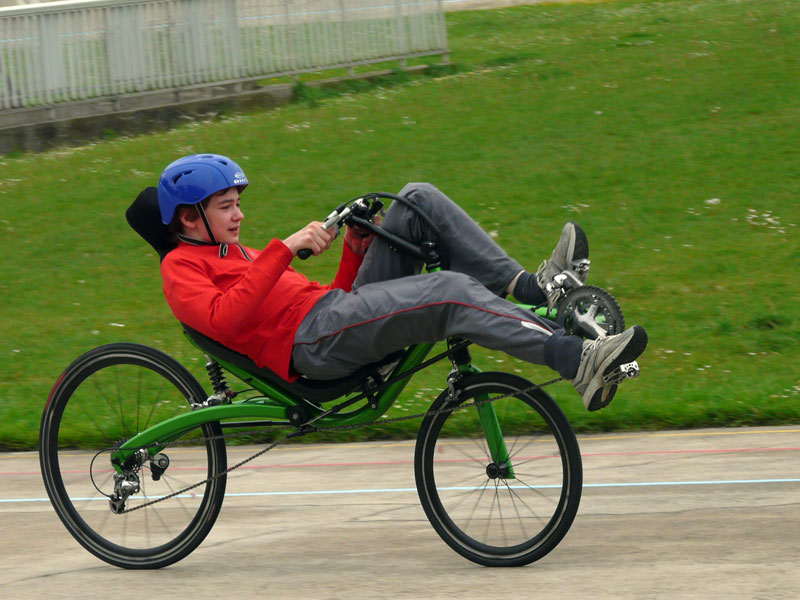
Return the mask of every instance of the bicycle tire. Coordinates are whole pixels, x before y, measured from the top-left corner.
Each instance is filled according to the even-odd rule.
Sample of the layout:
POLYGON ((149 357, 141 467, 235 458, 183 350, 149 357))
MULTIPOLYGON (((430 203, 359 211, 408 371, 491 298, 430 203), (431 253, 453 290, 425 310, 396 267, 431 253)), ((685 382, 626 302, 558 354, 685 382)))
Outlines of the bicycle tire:
POLYGON ((481 399, 499 398, 493 403, 508 451, 512 476, 498 475, 475 407, 432 415, 424 419, 418 434, 415 452, 415 478, 421 504, 434 529, 450 547, 465 558, 485 566, 522 566, 540 559, 554 549, 567 533, 577 513, 582 490, 582 463, 577 440, 565 415, 548 394, 538 388, 522 393, 533 385, 528 380, 506 373, 483 373, 466 377, 456 385, 457 399, 452 403, 447 389, 434 402, 431 411, 454 407, 481 399), (504 520, 504 509, 509 518, 504 520))
POLYGON ((140 344, 118 343, 95 348, 80 356, 66 369, 52 389, 44 410, 40 430, 40 463, 46 491, 57 514, 72 536, 89 552, 109 564, 129 569, 156 569, 175 563, 190 554, 209 533, 219 513, 225 495, 226 475, 215 477, 225 470, 227 462, 224 440, 211 438, 221 435, 220 423, 208 423, 187 434, 192 439, 186 447, 164 449, 169 465, 163 473, 157 473, 152 464, 140 466, 141 489, 126 500, 126 508, 131 509, 207 478, 215 478, 191 492, 122 514, 114 514, 107 502, 108 491, 113 491, 113 473, 107 458, 113 447, 149 425, 186 409, 186 400, 203 401, 207 397, 202 387, 186 368, 165 353, 140 344))

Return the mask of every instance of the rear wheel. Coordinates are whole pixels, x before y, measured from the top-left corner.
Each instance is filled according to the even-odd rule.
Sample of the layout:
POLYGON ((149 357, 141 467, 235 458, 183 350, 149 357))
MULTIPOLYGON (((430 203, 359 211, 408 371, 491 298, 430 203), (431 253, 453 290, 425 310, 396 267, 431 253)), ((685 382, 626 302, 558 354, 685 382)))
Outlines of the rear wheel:
POLYGON ((71 534, 90 552, 108 563, 125 568, 160 568, 184 558, 202 542, 215 522, 223 501, 226 484, 224 473, 227 463, 224 440, 211 438, 221 435, 219 423, 211 423, 196 428, 153 457, 142 451, 140 459, 126 471, 124 484, 131 490, 123 505, 113 508, 109 500, 119 488, 109 460, 112 451, 122 442, 148 427, 187 410, 187 401, 203 401, 206 395, 197 380, 179 363, 161 351, 135 344, 112 344, 93 349, 80 357, 67 368, 52 390, 43 415, 40 432, 40 460, 45 486, 56 512, 71 534), (191 490, 148 506, 143 505, 209 478, 215 478, 191 490))
POLYGON ((538 388, 523 392, 533 385, 525 379, 503 373, 485 373, 466 377, 456 386, 457 398, 451 402, 449 392, 443 392, 431 407, 432 411, 451 408, 477 401, 485 408, 469 407, 426 417, 418 434, 415 455, 416 484, 422 505, 434 529, 451 548, 468 559, 485 566, 520 566, 538 560, 549 552, 564 538, 576 515, 582 491, 582 465, 577 440, 563 412, 545 392, 538 388), (493 421, 496 434, 487 436, 487 421, 493 421), (485 412, 487 406, 491 406, 489 418, 485 412))

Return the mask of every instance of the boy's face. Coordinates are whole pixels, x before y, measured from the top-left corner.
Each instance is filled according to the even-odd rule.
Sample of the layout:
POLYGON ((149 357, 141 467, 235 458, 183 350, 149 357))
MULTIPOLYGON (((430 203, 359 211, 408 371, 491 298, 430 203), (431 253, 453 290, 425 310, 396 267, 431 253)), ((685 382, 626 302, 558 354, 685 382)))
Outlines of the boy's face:
MULTIPOLYGON (((236 244, 239 240, 239 228, 244 215, 240 208, 240 195, 237 187, 232 187, 212 195, 205 212, 211 229, 218 243, 236 244)), ((201 219, 197 218, 193 222, 182 219, 185 231, 190 237, 210 241, 207 231, 201 219)))

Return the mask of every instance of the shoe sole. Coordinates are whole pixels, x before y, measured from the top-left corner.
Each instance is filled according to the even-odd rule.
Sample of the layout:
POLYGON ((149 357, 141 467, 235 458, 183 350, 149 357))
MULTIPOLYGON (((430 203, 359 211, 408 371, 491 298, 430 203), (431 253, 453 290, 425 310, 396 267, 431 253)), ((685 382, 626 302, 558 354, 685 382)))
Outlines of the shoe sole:
MULTIPOLYGON (((633 327, 633 334, 630 341, 620 353, 602 372, 602 377, 604 377, 612 372, 621 365, 634 361, 643 353, 646 348, 648 341, 648 337, 646 331, 643 327, 637 325, 633 327)), ((588 411, 595 411, 606 407, 613 399, 616 393, 618 385, 614 384, 599 388, 594 394, 587 408, 588 411)))
MULTIPOLYGON (((585 259, 589 260, 589 246, 588 239, 584 231, 578 223, 572 221, 568 223, 573 226, 573 235, 570 241, 570 247, 567 254, 568 258, 565 269, 573 270, 575 262, 585 259)), ((588 272, 581 276, 579 276, 583 284, 586 284, 588 272)))
MULTIPOLYGON (((589 259, 589 248, 588 239, 584 231, 579 224, 573 221, 574 222, 569 222, 574 228, 575 235, 572 244, 571 252, 567 255, 570 256, 569 263, 576 260, 589 259)), ((566 266, 571 269, 571 264, 566 266)))

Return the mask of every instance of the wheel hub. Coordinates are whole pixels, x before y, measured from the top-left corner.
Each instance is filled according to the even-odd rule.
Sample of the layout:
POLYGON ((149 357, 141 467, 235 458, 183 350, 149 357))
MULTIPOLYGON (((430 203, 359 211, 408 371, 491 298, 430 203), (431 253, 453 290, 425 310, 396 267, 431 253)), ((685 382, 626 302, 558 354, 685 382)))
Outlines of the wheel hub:
POLYGON ((509 470, 508 465, 498 465, 493 462, 486 466, 486 474, 490 479, 507 478, 509 470))

